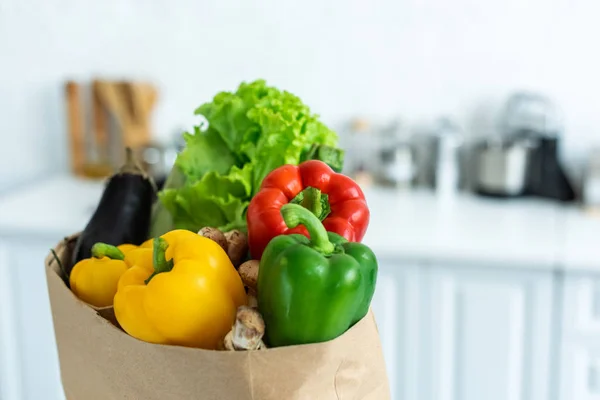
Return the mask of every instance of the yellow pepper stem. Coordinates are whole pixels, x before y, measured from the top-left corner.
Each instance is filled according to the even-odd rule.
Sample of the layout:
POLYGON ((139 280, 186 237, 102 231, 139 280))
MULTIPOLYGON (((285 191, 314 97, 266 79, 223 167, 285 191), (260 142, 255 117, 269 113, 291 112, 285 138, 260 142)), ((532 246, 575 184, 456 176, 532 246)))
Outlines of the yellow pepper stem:
POLYGON ((167 241, 163 238, 159 237, 153 240, 153 263, 154 271, 151 276, 146 279, 145 283, 148 284, 153 277, 159 273, 168 272, 172 270, 174 264, 172 259, 168 261, 166 259, 166 251, 169 245, 167 241))
POLYGON ((100 259, 104 257, 107 257, 114 260, 124 260, 125 257, 122 251, 115 246, 100 242, 93 244, 91 251, 93 257, 100 259))

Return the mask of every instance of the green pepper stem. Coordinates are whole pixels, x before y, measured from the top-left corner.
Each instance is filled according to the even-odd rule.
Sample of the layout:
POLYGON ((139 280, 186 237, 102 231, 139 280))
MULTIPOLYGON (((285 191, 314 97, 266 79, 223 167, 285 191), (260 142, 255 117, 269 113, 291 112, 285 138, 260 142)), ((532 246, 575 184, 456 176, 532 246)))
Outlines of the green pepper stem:
POLYGON ((324 254, 330 254, 334 252, 335 246, 330 241, 326 229, 315 215, 307 209, 297 204, 288 203, 282 206, 281 213, 288 228, 294 228, 300 225, 304 225, 306 228, 310 236, 311 247, 324 254))
POLYGON ((327 194, 322 193, 319 189, 312 187, 307 187, 296 196, 291 202, 291 203, 300 205, 310 211, 322 221, 328 216, 331 211, 327 194))
POLYGON ((100 259, 104 257, 107 257, 114 260, 124 260, 125 257, 123 252, 115 246, 100 242, 98 242, 92 246, 91 252, 93 257, 100 259))
POLYGON ((172 259, 168 261, 166 259, 166 251, 169 245, 167 241, 163 238, 159 237, 153 240, 153 262, 154 272, 146 279, 145 283, 148 284, 153 277, 159 273, 168 272, 172 270, 174 264, 172 259))

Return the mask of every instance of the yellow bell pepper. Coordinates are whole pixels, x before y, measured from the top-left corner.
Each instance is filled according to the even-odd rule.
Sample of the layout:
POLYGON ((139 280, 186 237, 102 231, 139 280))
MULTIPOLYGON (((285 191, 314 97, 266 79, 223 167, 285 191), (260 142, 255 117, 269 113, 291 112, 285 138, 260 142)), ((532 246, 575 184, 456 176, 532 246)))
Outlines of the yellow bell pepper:
POLYGON ((153 248, 141 248, 141 247, 131 251, 125 255, 125 262, 128 264, 129 268, 121 277, 118 282, 117 290, 124 286, 138 283, 145 280, 153 271, 153 248))
POLYGON ((128 266, 129 268, 133 267, 137 265, 146 265, 152 268, 152 248, 143 248, 139 247, 129 251, 125 255, 124 261, 128 266))
POLYGON ((140 247, 132 244, 122 244, 117 246, 117 248, 123 252, 125 254, 126 254, 131 250, 138 249, 136 248, 140 247))
POLYGON ((121 277, 128 269, 128 264, 124 261, 126 256, 119 248, 103 243, 97 243, 92 248, 92 258, 81 260, 73 267, 69 279, 71 290, 76 296, 87 303, 97 307, 104 307, 112 305, 114 296, 117 291, 118 283, 121 277))
POLYGON ((216 349, 219 343, 232 327, 238 306, 247 305, 247 298, 242 281, 225 251, 215 242, 188 230, 173 230, 153 240, 152 258, 151 264, 147 253, 121 277, 114 300, 114 313, 121 327, 130 335, 146 342, 177 345, 209 349, 216 349))

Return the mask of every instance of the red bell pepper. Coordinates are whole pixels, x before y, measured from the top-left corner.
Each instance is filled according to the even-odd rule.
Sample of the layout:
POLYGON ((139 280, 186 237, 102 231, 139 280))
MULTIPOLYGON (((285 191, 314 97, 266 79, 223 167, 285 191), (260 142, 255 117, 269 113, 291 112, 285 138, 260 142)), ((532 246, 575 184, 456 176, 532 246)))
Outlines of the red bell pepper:
POLYGON ((297 165, 284 165, 272 171, 265 177, 257 194, 252 198, 247 211, 248 238, 251 256, 255 259, 260 259, 265 248, 272 238, 282 234, 299 233, 310 237, 304 225, 288 230, 280 211, 282 206, 290 202, 300 204, 314 213, 322 222, 327 231, 337 233, 352 242, 360 242, 367 230, 370 214, 363 192, 357 183, 347 176, 333 171, 326 163, 316 160, 310 160, 297 165))

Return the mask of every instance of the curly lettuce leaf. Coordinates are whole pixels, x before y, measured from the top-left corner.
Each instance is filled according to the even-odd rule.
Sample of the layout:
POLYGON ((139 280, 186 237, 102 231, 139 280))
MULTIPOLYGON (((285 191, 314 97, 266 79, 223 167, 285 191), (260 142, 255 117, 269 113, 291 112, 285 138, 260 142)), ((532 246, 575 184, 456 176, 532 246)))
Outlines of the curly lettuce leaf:
POLYGON ((248 167, 240 169, 234 165, 227 175, 221 175, 214 171, 209 172, 196 182, 178 189, 166 189, 159 194, 160 199, 173 217, 174 228, 196 230, 206 226, 216 227, 225 231, 236 228, 245 229, 245 214, 249 201, 251 187, 250 182, 251 171, 247 163, 248 167))
POLYGON ((175 162, 175 164, 182 174, 186 177, 186 181, 195 181, 202 178, 205 174, 212 171, 222 174, 227 174, 236 161, 234 154, 230 151, 219 132, 212 127, 210 127, 203 133, 199 127, 195 127, 195 134, 184 133, 184 139, 187 145, 178 156, 175 162))
POLYGON ((298 164, 301 160, 301 156, 310 149, 314 143, 331 146, 337 145, 337 135, 318 120, 310 112, 309 108, 301 102, 299 98, 288 92, 282 92, 280 96, 264 98, 254 107, 248 111, 248 118, 260 127, 260 133, 256 141, 248 140, 243 143, 242 150, 252 161, 255 165, 253 173, 253 187, 257 192, 265 176, 274 169, 285 164, 298 164))
POLYGON ((172 174, 181 174, 185 179, 173 179, 159 195, 160 203, 153 216, 152 235, 156 236, 174 228, 197 230, 206 226, 228 229, 232 227, 246 230, 245 213, 250 200, 258 191, 265 176, 274 169, 285 164, 297 164, 306 159, 307 154, 313 154, 315 144, 337 148, 338 136, 318 119, 299 98, 291 93, 267 86, 263 79, 252 82, 240 84, 236 92, 219 92, 211 102, 203 104, 195 110, 195 114, 203 115, 209 123, 208 129, 203 132, 196 126, 193 134, 185 134, 186 147, 178 156, 172 174))

